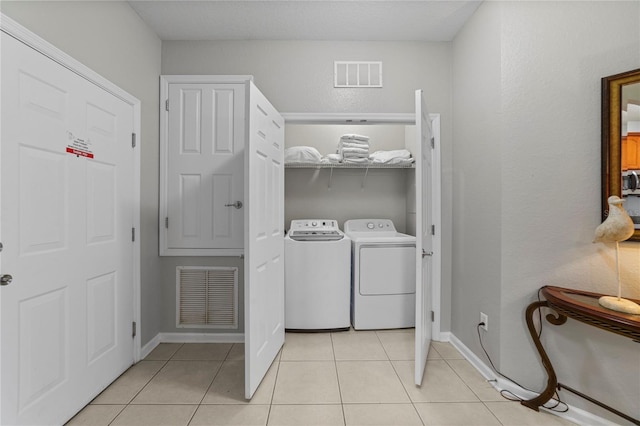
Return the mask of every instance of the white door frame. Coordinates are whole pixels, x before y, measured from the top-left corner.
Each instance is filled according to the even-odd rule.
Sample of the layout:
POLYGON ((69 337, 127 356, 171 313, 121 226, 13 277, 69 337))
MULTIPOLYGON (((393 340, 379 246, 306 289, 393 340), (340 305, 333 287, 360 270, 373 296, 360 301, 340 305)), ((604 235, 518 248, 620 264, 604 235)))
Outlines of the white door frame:
MULTIPOLYGON (((133 319, 137 325, 137 330, 133 345, 134 352, 133 357, 135 363, 140 360, 141 327, 140 314, 140 201, 140 178, 141 104, 139 100, 53 45, 35 34, 0 12, 0 31, 18 40, 52 60, 56 62, 128 104, 132 106, 134 114, 133 121, 133 130, 136 135, 137 147, 133 150, 134 160, 134 178, 132 183, 134 192, 134 215, 133 222, 136 233, 133 250, 133 319)), ((0 290, 0 299, 3 294, 0 290)))
MULTIPOLYGON (((441 329, 441 292, 442 234, 441 191, 442 179, 441 174, 440 113, 432 113, 428 115, 432 122, 432 128, 435 144, 432 168, 433 180, 432 197, 434 208, 432 215, 433 222, 436 227, 436 233, 433 239, 434 260, 433 265, 432 299, 434 315, 432 326, 432 340, 441 341, 443 337, 441 329)), ((285 124, 335 124, 344 125, 367 124, 400 124, 415 125, 416 117, 414 113, 299 113, 280 113, 285 120, 285 124)))

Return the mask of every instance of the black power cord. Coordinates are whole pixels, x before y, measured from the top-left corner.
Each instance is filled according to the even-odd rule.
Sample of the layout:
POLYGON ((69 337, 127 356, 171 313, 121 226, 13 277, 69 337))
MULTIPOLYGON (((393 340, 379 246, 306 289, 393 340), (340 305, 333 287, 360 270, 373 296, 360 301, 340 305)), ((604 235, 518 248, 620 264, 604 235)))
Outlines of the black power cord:
MULTIPOLYGON (((536 392, 524 386, 507 376, 503 374, 496 368, 483 344, 482 337, 480 331, 480 327, 485 325, 485 322, 480 322, 477 326, 477 332, 480 345, 494 372, 513 383, 521 388, 533 393, 537 393, 536 392)), ((554 395, 555 404, 551 406, 547 406, 543 405, 542 407, 552 411, 562 413, 567 412, 569 408, 566 403, 562 401, 556 391, 554 395), (564 408, 558 408, 562 404, 564 408)), ((512 401, 525 401, 512 392, 507 390, 501 390, 500 393, 503 398, 512 401)), ((538 332, 538 337, 540 337, 542 333, 542 316, 539 308, 538 313, 540 328, 538 332)), ((538 301, 540 301, 540 291, 538 291, 538 301)), ((494 383, 497 380, 487 380, 494 383)))

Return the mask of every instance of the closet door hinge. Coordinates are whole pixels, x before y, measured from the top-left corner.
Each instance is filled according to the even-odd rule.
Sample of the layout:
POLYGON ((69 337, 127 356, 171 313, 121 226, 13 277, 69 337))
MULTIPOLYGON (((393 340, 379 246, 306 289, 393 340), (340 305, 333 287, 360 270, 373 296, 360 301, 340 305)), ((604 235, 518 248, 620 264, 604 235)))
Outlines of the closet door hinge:
POLYGON ((137 334, 137 324, 134 320, 134 322, 132 322, 132 338, 136 338, 135 337, 137 334))
POLYGON ((136 134, 134 133, 132 133, 132 148, 135 148, 136 146, 136 134))
POLYGON ((169 99, 166 99, 165 104, 165 110, 168 111, 169 111, 169 99))
POLYGON ((135 228, 132 228, 132 242, 135 242, 135 228))
POLYGON ((168 230, 169 226, 169 218, 167 217, 165 217, 165 228, 167 228, 168 230))
POLYGON ((435 138, 433 137, 431 137, 431 148, 434 149, 435 147, 435 138))
POLYGON ((432 224, 431 227, 431 235, 434 235, 435 237, 436 228, 434 224, 432 224))
POLYGON ((431 311, 431 320, 432 322, 435 321, 435 315, 434 311, 431 311))

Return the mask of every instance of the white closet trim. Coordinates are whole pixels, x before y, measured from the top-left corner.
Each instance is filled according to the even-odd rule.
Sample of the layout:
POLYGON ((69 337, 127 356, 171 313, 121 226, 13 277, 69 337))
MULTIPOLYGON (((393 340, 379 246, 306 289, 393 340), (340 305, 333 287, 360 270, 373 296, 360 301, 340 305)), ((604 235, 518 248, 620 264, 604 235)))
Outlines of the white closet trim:
POLYGON ((402 113, 281 113, 282 117, 284 118, 286 123, 293 124, 343 124, 355 125, 378 124, 390 124, 394 123, 403 124, 415 124, 415 114, 409 113, 408 114, 402 113))

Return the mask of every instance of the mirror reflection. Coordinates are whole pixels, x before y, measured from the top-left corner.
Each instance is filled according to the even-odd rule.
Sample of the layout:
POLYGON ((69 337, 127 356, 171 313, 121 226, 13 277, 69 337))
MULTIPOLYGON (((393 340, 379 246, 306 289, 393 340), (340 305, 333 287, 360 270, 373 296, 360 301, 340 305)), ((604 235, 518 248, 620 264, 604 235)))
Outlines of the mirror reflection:
POLYGON ((635 225, 635 232, 629 240, 634 241, 640 241, 640 68, 602 78, 602 158, 602 189, 601 193, 602 221, 606 220, 608 213, 608 197, 615 195, 624 199, 624 206, 635 225))
POLYGON ((621 163, 622 185, 622 196, 625 200, 624 206, 634 222, 636 229, 640 229, 640 82, 622 86, 621 95, 621 109, 620 113, 621 131, 621 163))

